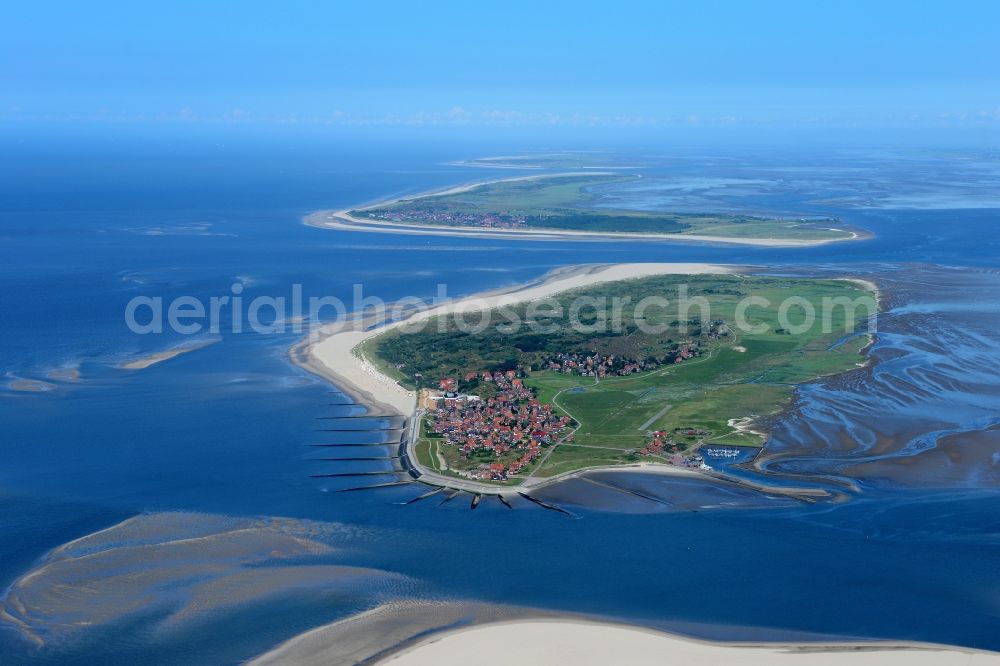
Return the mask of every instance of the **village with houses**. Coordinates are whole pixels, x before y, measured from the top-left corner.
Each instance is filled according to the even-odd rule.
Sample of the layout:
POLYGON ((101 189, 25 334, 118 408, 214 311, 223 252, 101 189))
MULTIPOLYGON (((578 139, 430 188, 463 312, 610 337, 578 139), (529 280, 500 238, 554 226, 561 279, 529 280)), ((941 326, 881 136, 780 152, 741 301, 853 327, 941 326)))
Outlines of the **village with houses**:
MULTIPOLYGON (((449 471, 474 480, 505 482, 527 473, 540 459, 544 450, 557 443, 573 441, 575 422, 552 405, 541 402, 534 391, 524 381, 531 369, 517 369, 466 372, 461 378, 447 377, 438 380, 437 391, 422 391, 421 406, 427 411, 424 433, 440 440, 459 462, 448 466, 449 471), (482 395, 468 392, 477 388, 482 395)), ((569 353, 560 353, 542 362, 542 370, 596 378, 624 376, 657 369, 662 364, 652 359, 638 360, 612 355, 569 353)), ((658 431, 649 433, 647 445, 635 451, 638 456, 677 466, 708 469, 701 456, 686 452, 693 437, 702 440, 710 432, 689 427, 673 433, 658 431)), ((701 354, 697 344, 681 344, 665 361, 676 365, 701 354)))
POLYGON ((557 355, 542 364, 545 369, 562 373, 600 378, 612 376, 626 376, 636 373, 654 370, 665 364, 677 364, 701 354, 700 349, 694 344, 679 345, 677 350, 668 354, 661 363, 652 357, 640 360, 612 354, 606 355, 599 354, 563 353, 557 355))
POLYGON ((698 445, 703 443, 705 437, 712 434, 708 431, 694 428, 678 428, 672 434, 665 431, 655 431, 650 434, 648 444, 638 451, 638 455, 644 457, 657 457, 664 458, 663 462, 676 466, 688 468, 695 468, 707 471, 711 469, 705 462, 703 456, 696 453, 683 453, 688 447, 678 441, 681 437, 692 438, 697 438, 698 445))
POLYGON ((489 397, 458 393, 459 384, 456 378, 446 378, 439 381, 440 395, 427 395, 425 405, 434 408, 429 417, 430 429, 458 451, 463 460, 470 462, 466 473, 470 478, 503 482, 521 473, 539 458, 542 451, 562 437, 573 424, 569 416, 557 414, 552 405, 540 403, 533 390, 524 385, 523 372, 509 370, 466 374, 465 383, 477 380, 493 388, 489 397))
POLYGON ((428 207, 399 207, 395 208, 351 211, 352 216, 363 217, 370 219, 399 224, 432 224, 450 226, 459 226, 492 229, 518 229, 527 227, 527 218, 523 215, 503 211, 492 212, 465 211, 449 208, 436 209, 428 207))

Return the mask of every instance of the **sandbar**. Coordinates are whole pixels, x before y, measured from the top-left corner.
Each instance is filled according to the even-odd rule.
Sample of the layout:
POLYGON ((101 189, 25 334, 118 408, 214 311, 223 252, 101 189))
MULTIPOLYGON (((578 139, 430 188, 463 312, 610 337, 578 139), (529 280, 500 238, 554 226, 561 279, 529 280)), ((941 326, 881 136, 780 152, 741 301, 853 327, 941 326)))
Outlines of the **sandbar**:
POLYGON ((16 377, 8 382, 8 388, 13 391, 20 392, 28 392, 32 393, 47 392, 55 389, 55 385, 47 382, 35 379, 28 379, 16 377))
POLYGON ((198 350, 220 341, 222 338, 213 338, 176 346, 172 348, 152 353, 134 360, 120 363, 117 367, 126 370, 141 370, 171 359, 186 353, 198 350))
POLYGON ((946 646, 912 643, 866 642, 783 643, 737 644, 708 642, 630 626, 575 620, 522 620, 478 626, 430 637, 415 646, 379 662, 387 666, 459 666, 473 662, 481 666, 508 666, 513 659, 520 666, 547 666, 551 664, 573 664, 577 666, 603 666, 607 664, 628 664, 632 666, 675 664, 687 666, 773 666, 778 665, 839 666, 845 663, 861 666, 931 666, 1000 664, 1000 654, 946 646))
POLYGON ((204 617, 207 612, 229 611, 297 590, 330 590, 367 600, 366 588, 402 576, 369 568, 332 564, 328 557, 337 550, 327 542, 341 530, 337 524, 278 517, 242 517, 180 512, 161 512, 135 516, 110 527, 71 541, 53 550, 10 585, 0 599, 0 628, 15 628, 22 637, 40 646, 89 628, 102 627, 157 611, 156 629, 164 629, 204 617))

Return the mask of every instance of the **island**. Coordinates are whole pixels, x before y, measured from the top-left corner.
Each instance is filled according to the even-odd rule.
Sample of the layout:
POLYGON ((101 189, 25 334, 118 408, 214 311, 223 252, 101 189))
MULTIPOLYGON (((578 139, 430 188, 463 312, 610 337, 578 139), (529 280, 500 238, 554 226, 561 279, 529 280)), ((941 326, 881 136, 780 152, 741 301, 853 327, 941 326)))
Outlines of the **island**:
POLYGON ((842 223, 834 219, 786 218, 710 213, 687 213, 634 210, 624 207, 618 195, 642 179, 642 175, 592 171, 550 174, 486 181, 340 211, 321 211, 307 216, 305 223, 321 227, 401 233, 427 233, 451 235, 511 235, 530 238, 598 237, 602 238, 679 240, 766 246, 810 246, 863 238, 862 233, 844 228, 842 223), (601 197, 609 193, 614 203, 608 203, 601 197))
POLYGON ((866 320, 878 311, 876 287, 862 280, 751 275, 727 266, 667 264, 624 264, 567 268, 535 285, 422 310, 404 319, 373 329, 368 322, 340 325, 302 346, 299 356, 316 371, 353 390, 359 399, 411 417, 405 443, 408 461, 427 483, 489 493, 494 489, 535 487, 593 469, 636 468, 676 474, 712 473, 705 454, 719 458, 761 448, 768 435, 760 422, 790 407, 797 385, 864 365, 861 353, 871 342, 866 320), (491 322, 480 330, 462 330, 469 320, 491 322), (810 311, 817 317, 814 325, 803 327, 810 311), (545 330, 531 326, 542 316, 545 330))

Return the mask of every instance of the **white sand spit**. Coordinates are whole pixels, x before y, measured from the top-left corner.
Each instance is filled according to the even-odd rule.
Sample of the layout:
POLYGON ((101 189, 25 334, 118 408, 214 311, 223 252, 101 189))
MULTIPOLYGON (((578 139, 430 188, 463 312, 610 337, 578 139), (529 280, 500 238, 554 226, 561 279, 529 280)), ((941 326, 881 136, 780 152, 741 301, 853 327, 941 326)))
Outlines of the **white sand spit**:
POLYGON ((553 664, 573 664, 577 666, 603 666, 607 664, 704 666, 779 666, 783 665, 838 666, 848 663, 854 666, 976 666, 1000 663, 998 654, 935 645, 872 643, 816 643, 735 645, 698 641, 664 633, 622 626, 581 621, 559 621, 537 620, 489 624, 430 638, 411 649, 379 662, 388 666, 456 666, 474 663, 480 666, 508 666, 513 658, 519 666, 549 666, 553 664))

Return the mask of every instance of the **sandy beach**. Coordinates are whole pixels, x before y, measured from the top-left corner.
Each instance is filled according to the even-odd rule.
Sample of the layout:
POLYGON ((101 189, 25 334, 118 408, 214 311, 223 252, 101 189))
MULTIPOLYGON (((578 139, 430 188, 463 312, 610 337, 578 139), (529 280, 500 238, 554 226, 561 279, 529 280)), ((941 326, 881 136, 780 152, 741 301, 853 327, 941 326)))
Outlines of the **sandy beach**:
POLYGON ((419 322, 440 315, 465 312, 469 313, 538 300, 569 290, 601 283, 661 275, 735 273, 735 267, 700 263, 631 263, 625 264, 583 266, 554 271, 537 283, 471 296, 419 311, 404 319, 373 329, 367 328, 368 321, 352 320, 321 328, 291 350, 292 359, 303 366, 326 377, 358 399, 407 416, 413 412, 416 405, 416 396, 379 371, 359 350, 359 346, 374 337, 405 325, 419 322))
POLYGON ((732 644, 701 641, 661 632, 619 625, 573 620, 528 620, 490 624, 430 637, 413 647, 378 663, 388 666, 457 666, 473 662, 481 666, 508 666, 514 654, 519 666, 548 666, 554 664, 574 664, 578 666, 625 664, 632 666, 675 664, 687 666, 771 666, 778 665, 839 666, 845 663, 864 666, 931 666, 1000 664, 1000 654, 943 646, 903 643, 873 642, 758 644, 732 644))
POLYGON ((881 307, 882 303, 882 295, 879 286, 873 281, 868 279, 857 277, 850 277, 846 278, 839 278, 842 280, 854 283, 871 293, 875 300, 877 306, 881 307))
POLYGON ((590 240, 661 240, 727 244, 763 247, 811 247, 840 242, 863 239, 862 234, 844 229, 829 229, 851 234, 846 238, 814 239, 751 238, 692 234, 639 233, 635 232, 603 233, 583 231, 547 229, 483 229, 400 223, 369 219, 360 219, 351 215, 351 211, 366 210, 422 198, 451 195, 465 192, 480 186, 495 183, 579 176, 616 175, 614 171, 586 171, 535 175, 480 181, 457 186, 389 199, 341 210, 318 210, 304 217, 303 222, 307 225, 321 228, 382 233, 447 236, 466 236, 482 238, 513 238, 535 240, 552 240, 567 239, 590 240))

